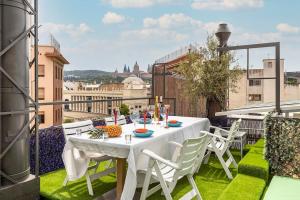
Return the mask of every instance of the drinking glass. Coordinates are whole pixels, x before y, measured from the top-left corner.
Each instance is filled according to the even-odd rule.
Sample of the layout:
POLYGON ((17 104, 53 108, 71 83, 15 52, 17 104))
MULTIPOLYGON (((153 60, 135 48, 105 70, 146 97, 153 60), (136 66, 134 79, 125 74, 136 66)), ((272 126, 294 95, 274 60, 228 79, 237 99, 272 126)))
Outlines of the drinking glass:
POLYGON ((149 113, 151 117, 151 124, 152 124, 154 120, 152 119, 154 118, 155 106, 153 105, 149 105, 148 108, 149 113))
POLYGON ((132 134, 130 133, 126 133, 125 136, 125 140, 126 144, 130 144, 132 139, 132 134))
POLYGON ((135 110, 134 110, 130 116, 131 119, 134 124, 135 130, 136 128, 136 123, 137 125, 139 118, 140 120, 140 115, 139 111, 135 110))
POLYGON ((164 123, 166 115, 165 110, 166 110, 165 107, 161 107, 160 109, 160 113, 162 117, 162 123, 161 123, 164 128, 164 123))

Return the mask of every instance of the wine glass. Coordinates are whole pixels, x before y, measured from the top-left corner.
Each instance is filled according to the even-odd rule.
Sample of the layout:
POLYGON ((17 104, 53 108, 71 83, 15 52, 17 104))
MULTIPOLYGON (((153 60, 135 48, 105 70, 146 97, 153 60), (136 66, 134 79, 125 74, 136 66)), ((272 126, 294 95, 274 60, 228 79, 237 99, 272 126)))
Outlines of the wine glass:
POLYGON ((154 122, 154 118, 155 106, 153 105, 149 105, 148 107, 148 111, 151 117, 151 124, 155 123, 154 122))
POLYGON ((134 124, 135 129, 136 129, 136 125, 138 121, 140 118, 140 114, 138 110, 134 110, 130 116, 131 119, 134 124))
POLYGON ((166 114, 165 115, 165 110, 166 110, 164 106, 163 105, 160 109, 160 114, 162 118, 162 123, 161 124, 164 128, 164 122, 166 114))

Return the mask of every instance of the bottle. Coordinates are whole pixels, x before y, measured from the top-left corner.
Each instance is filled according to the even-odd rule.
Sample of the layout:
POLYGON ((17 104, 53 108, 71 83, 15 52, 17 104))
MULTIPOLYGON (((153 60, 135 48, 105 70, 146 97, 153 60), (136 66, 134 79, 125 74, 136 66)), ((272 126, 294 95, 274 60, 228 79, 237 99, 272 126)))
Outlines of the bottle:
POLYGON ((159 110, 158 103, 158 96, 156 96, 155 99, 155 103, 154 107, 155 105, 154 116, 154 117, 155 122, 158 118, 159 120, 158 115, 159 110))
POLYGON ((162 113, 163 115, 164 113, 164 109, 163 111, 164 107, 163 100, 163 96, 160 96, 159 105, 159 120, 162 121, 163 119, 162 113))

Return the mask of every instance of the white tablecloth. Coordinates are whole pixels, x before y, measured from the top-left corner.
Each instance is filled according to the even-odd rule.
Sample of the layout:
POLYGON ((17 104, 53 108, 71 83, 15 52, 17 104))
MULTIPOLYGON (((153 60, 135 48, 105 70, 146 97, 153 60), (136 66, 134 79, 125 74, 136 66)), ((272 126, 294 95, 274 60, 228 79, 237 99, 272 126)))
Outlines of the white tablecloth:
MULTIPOLYGON (((124 187, 121 199, 124 200, 131 200, 133 197, 138 183, 137 170, 144 169, 147 167, 148 162, 148 158, 140 153, 144 149, 148 149, 163 157, 170 159, 173 149, 168 144, 169 141, 174 141, 182 144, 185 139, 200 136, 200 130, 209 130, 210 123, 208 119, 204 118, 176 117, 169 117, 170 120, 173 119, 183 122, 182 127, 172 128, 166 129, 158 125, 147 125, 147 129, 154 130, 154 134, 149 138, 140 138, 132 137, 132 140, 130 144, 126 144, 125 137, 125 133, 131 133, 134 129, 134 124, 122 125, 123 132, 122 136, 117 138, 110 138, 105 140, 95 139, 89 139, 89 135, 71 136, 66 143, 62 156, 68 176, 70 180, 75 180, 84 176, 88 166, 89 160, 81 151, 85 151, 101 153, 114 157, 121 158, 127 158, 128 168, 124 187)), ((138 128, 142 128, 144 125, 137 125, 138 128)))

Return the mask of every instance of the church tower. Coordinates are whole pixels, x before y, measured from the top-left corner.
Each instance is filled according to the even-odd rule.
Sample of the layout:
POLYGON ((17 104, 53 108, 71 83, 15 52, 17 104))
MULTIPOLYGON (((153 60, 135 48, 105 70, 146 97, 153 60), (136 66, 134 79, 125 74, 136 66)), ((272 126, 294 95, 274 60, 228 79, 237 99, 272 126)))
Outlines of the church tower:
POLYGON ((134 66, 133 73, 134 74, 138 77, 139 77, 139 74, 140 70, 139 69, 139 65, 137 64, 137 60, 134 66))

